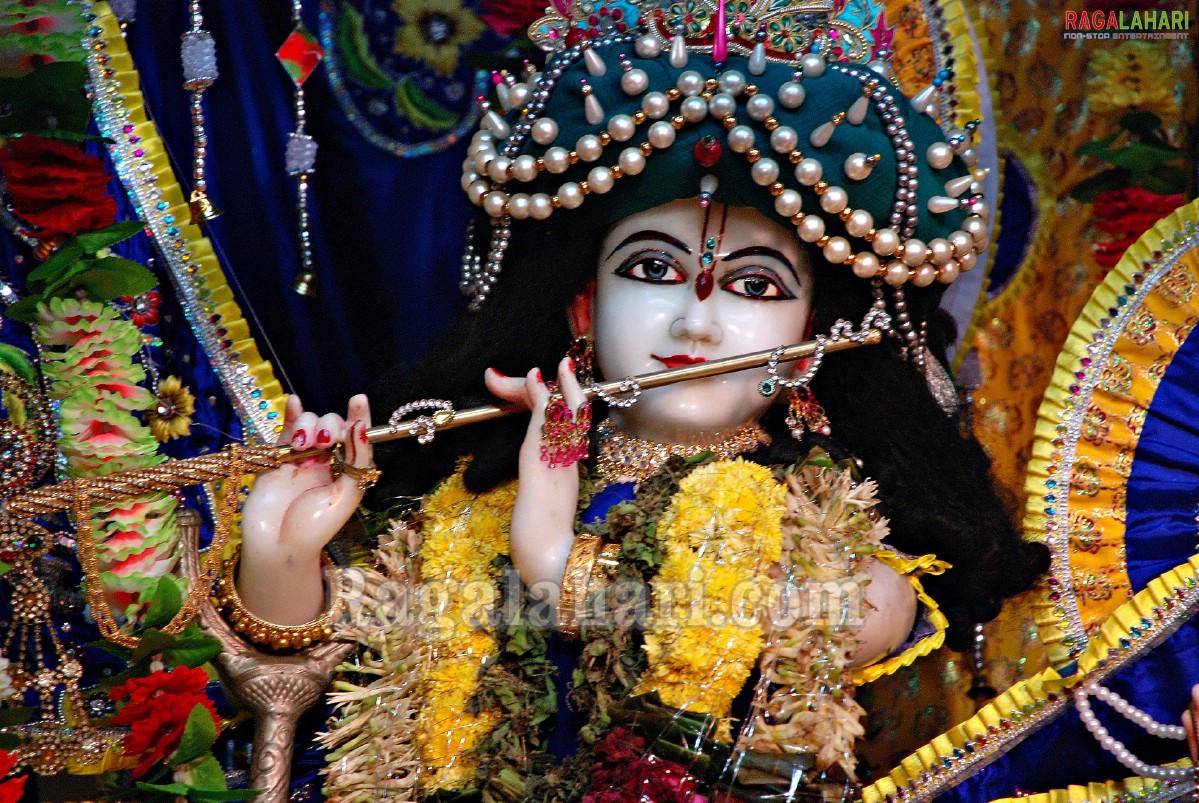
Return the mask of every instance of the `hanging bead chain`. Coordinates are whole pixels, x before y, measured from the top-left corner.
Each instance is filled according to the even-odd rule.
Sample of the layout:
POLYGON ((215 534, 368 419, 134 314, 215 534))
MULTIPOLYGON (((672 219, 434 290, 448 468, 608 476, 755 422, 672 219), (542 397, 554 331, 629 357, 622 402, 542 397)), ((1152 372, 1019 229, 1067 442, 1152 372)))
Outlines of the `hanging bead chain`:
POLYGON ((1162 780, 1178 780, 1195 777, 1195 770, 1191 768, 1181 768, 1165 767, 1148 764, 1132 754, 1130 750, 1104 727, 1092 709, 1088 697, 1093 695, 1110 704, 1122 714, 1154 735, 1162 738, 1185 739, 1185 730, 1180 726, 1166 725, 1155 721, 1149 715, 1133 706, 1118 695, 1090 680, 1074 689, 1073 694, 1076 708, 1085 727, 1118 762, 1138 776, 1162 780))
MULTIPOLYGON (((293 290, 303 296, 316 296, 317 288, 312 251, 309 209, 309 177, 314 171, 318 144, 306 131, 307 116, 303 83, 315 67, 315 63, 308 69, 295 65, 289 68, 282 48, 278 54, 294 83, 294 102, 295 130, 289 135, 285 158, 288 175, 297 177, 297 206, 300 266, 299 273, 292 285, 293 290)), ((307 39, 310 35, 302 24, 302 0, 291 0, 291 11, 294 30, 284 48, 290 43, 294 45, 308 44, 307 39)), ((313 41, 308 55, 314 55, 318 64, 322 53, 313 41)))
POLYGON ((203 29, 203 19, 200 0, 190 0, 191 29, 182 36, 181 55, 184 77, 184 88, 192 92, 193 166, 193 189, 189 202, 192 225, 215 219, 221 213, 207 196, 206 156, 208 143, 203 108, 203 94, 219 76, 216 58, 215 42, 210 32, 203 29))

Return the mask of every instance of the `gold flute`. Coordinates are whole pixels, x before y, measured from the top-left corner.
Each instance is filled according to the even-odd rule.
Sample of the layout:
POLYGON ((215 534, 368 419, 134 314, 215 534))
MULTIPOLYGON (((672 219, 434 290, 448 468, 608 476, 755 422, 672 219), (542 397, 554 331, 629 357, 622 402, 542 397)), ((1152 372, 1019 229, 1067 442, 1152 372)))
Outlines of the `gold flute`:
MULTIPOLYGON (((149 468, 120 472, 105 477, 72 480, 15 494, 4 504, 4 513, 19 518, 31 518, 80 507, 82 500, 94 506, 232 477, 232 473, 257 473, 275 468, 282 464, 330 453, 323 449, 294 450, 289 446, 245 446, 234 443, 221 452, 169 462, 149 468)), ((587 386, 584 390, 588 398, 607 398, 668 385, 827 354, 879 343, 883 335, 875 328, 858 337, 814 340, 778 349, 765 350, 587 386)), ((488 405, 457 411, 445 401, 425 400, 400 407, 387 424, 371 427, 365 433, 371 444, 412 437, 423 443, 430 442, 438 432, 501 418, 527 410, 517 405, 488 405), (406 420, 401 414, 405 411, 432 410, 427 414, 406 420)))

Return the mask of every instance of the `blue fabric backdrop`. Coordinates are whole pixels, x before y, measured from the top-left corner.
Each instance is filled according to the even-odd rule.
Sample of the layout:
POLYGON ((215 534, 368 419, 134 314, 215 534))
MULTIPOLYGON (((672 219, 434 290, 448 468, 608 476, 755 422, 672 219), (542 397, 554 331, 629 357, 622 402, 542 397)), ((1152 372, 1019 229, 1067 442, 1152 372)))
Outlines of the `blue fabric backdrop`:
MULTIPOLYGON (((300 393, 310 409, 344 411, 344 401, 399 361, 416 359, 434 334, 463 306, 457 290, 457 273, 468 209, 457 179, 466 148, 463 142, 443 153, 402 160, 370 145, 346 119, 331 90, 324 65, 306 83, 309 130, 319 144, 316 171, 311 180, 310 203, 319 298, 302 297, 289 288, 299 265, 295 181, 284 169, 284 147, 294 126, 292 84, 273 54, 292 29, 289 2, 247 3, 242 0, 204 0, 205 25, 217 42, 220 78, 204 95, 209 141, 209 194, 225 213, 210 225, 210 234, 265 355, 269 355, 285 388, 300 393)), ((127 38, 143 82, 143 92, 188 191, 192 142, 189 94, 182 89, 178 36, 189 27, 186 3, 141 2, 127 38)), ((318 3, 305 3, 305 23, 312 32, 319 31, 318 3)))

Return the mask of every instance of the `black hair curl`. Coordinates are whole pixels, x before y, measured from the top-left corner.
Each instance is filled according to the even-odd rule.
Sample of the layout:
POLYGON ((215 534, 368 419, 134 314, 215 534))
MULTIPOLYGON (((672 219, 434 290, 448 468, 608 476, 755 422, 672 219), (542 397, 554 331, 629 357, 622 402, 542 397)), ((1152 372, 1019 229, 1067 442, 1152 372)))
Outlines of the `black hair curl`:
MULTIPOLYGON (((828 448, 860 459, 864 474, 876 480, 891 527, 890 544, 909 554, 932 553, 954 565, 950 571, 923 581, 950 621, 949 644, 965 650, 973 624, 995 618, 1003 600, 1026 589, 1048 568, 1046 547, 1020 540, 1012 506, 1000 497, 989 474, 989 459, 974 438, 966 437, 938 405, 920 374, 889 344, 828 355, 810 386, 830 419, 834 442, 828 448)), ((417 398, 446 398, 460 408, 495 402, 482 382, 488 366, 510 375, 522 375, 534 367, 551 377, 572 338, 564 310, 591 279, 604 232, 577 215, 556 214, 551 221, 515 225, 503 273, 486 305, 456 321, 406 377, 388 377, 372 396, 394 407, 417 398)), ((462 455, 474 455, 464 479, 470 490, 483 491, 517 475, 518 453, 528 424, 520 416, 438 434, 433 444, 421 448, 410 441, 378 449, 384 479, 370 497, 374 506, 386 505, 390 497, 420 495, 453 470, 462 455)), ((817 257, 814 331, 825 332, 838 317, 857 323, 870 305, 870 286, 842 267, 821 264, 817 257)), ((772 406, 762 420, 774 443, 747 457, 769 464, 793 463, 812 445, 789 437, 780 404, 772 406)), ((933 305, 916 298, 910 303, 916 318, 933 305)), ((479 238, 475 246, 485 249, 487 240, 479 238)))

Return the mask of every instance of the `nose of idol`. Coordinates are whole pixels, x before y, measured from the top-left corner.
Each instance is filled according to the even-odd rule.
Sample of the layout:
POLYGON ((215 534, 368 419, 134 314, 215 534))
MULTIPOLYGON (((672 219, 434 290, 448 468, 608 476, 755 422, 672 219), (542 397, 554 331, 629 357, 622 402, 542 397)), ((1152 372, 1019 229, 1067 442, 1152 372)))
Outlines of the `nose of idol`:
MULTIPOLYGON (((802 339, 811 310, 812 265, 794 233, 750 208, 713 203, 703 207, 697 199, 682 199, 628 217, 615 224, 605 237, 599 254, 593 322, 598 364, 604 378, 614 379, 791 344, 802 339)), ((633 408, 612 411, 615 422, 629 433, 660 442, 695 443, 756 421, 771 403, 757 388, 768 375, 760 368, 647 391, 633 408)))

